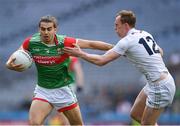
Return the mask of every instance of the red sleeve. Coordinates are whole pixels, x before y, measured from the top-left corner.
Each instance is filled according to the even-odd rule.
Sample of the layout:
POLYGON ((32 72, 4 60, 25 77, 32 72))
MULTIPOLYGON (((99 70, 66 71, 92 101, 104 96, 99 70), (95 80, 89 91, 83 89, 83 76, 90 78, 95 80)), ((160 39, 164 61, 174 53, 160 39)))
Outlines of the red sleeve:
POLYGON ((64 46, 67 47, 74 47, 74 45, 72 45, 76 43, 76 39, 71 37, 65 37, 64 42, 64 46))
POLYGON ((29 48, 29 44, 31 37, 29 37, 25 39, 22 44, 23 49, 28 50, 29 48))

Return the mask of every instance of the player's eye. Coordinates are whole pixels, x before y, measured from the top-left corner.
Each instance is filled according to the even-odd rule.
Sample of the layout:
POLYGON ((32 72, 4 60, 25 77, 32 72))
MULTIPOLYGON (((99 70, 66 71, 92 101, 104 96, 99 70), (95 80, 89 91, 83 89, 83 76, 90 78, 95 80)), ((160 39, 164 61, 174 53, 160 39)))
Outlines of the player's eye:
POLYGON ((41 28, 40 27, 41 31, 45 31, 46 29, 42 27, 41 28))
POLYGON ((49 31, 53 30, 52 29, 52 27, 46 29, 49 31))

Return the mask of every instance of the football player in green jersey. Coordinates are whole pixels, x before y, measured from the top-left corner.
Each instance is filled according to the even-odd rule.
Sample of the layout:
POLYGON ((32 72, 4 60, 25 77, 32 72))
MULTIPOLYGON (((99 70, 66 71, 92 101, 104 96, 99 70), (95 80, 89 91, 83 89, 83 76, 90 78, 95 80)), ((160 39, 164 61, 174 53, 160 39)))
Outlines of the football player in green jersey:
MULTIPOLYGON (((69 121, 71 125, 83 125, 83 123, 80 110, 76 96, 71 87, 74 82, 73 78, 69 72, 68 67, 70 63, 70 59, 68 54, 67 54, 62 51, 64 47, 73 47, 77 44, 80 48, 87 48, 101 50, 107 50, 112 49, 113 45, 100 41, 94 41, 90 40, 78 39, 57 34, 57 21, 55 17, 47 15, 49 16, 44 16, 40 18, 39 25, 39 32, 25 39, 20 48, 26 50, 31 54, 34 61, 37 69, 37 73, 38 77, 33 99, 30 109, 29 114, 29 125, 43 125, 44 121, 54 107, 58 112, 62 112, 66 116, 69 121)), ((10 56, 6 64, 7 68, 20 72, 23 71, 23 67, 20 63, 19 65, 14 64, 15 59, 10 56)))
MULTIPOLYGON (((74 79, 75 81, 74 85, 73 83, 72 85, 74 92, 78 95, 78 99, 80 99, 83 94, 82 93, 84 89, 84 76, 83 69, 82 65, 80 61, 77 57, 70 56, 70 63, 68 68, 70 73, 74 79)), ((48 125, 69 125, 69 121, 66 118, 62 113, 58 113, 55 111, 53 111, 50 118, 48 120, 48 125)))

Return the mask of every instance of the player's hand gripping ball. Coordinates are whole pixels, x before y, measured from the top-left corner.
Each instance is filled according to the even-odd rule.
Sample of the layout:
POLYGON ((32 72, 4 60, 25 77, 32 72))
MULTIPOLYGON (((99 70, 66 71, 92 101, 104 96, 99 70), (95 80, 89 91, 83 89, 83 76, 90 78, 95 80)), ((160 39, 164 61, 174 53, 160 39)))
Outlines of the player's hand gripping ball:
POLYGON ((19 50, 15 51, 12 55, 13 58, 16 58, 14 62, 16 64, 22 64, 24 68, 24 70, 25 70, 31 67, 33 61, 32 57, 29 52, 21 49, 22 50, 19 50))

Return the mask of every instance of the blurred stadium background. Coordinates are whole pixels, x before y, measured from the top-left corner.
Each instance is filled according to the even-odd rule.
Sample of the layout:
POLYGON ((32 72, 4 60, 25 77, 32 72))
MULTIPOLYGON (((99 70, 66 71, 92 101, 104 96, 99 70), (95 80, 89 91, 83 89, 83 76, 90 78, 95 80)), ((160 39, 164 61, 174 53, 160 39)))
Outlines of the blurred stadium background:
MULTIPOLYGON (((14 72, 5 68, 5 63, 12 52, 14 52, 21 44, 24 38, 38 31, 38 22, 40 17, 48 14, 56 16, 59 21, 59 33, 78 38, 101 40, 115 44, 118 40, 118 38, 114 31, 114 19, 117 12, 123 9, 133 10, 136 14, 137 18, 137 23, 136 28, 143 29, 152 33, 158 43, 164 49, 164 60, 175 79, 177 87, 176 95, 172 106, 166 109, 158 120, 159 124, 174 125, 180 124, 180 52, 180 17, 178 13, 180 12, 180 1, 178 0, 125 0, 1 0, 0 3, 0 82, 0 124, 27 124, 29 104, 31 100, 36 81, 36 72, 33 65, 31 69, 30 69, 22 73, 14 72)), ((133 121, 129 118, 129 112, 136 96, 145 83, 144 78, 126 59, 122 58, 101 68, 81 60, 83 66, 85 77, 85 87, 82 93, 77 94, 79 99, 85 124, 112 124, 120 124, 133 125, 133 121)), ((49 124, 50 117, 45 123, 49 124)), ((94 52, 98 54, 103 52, 94 52)))

